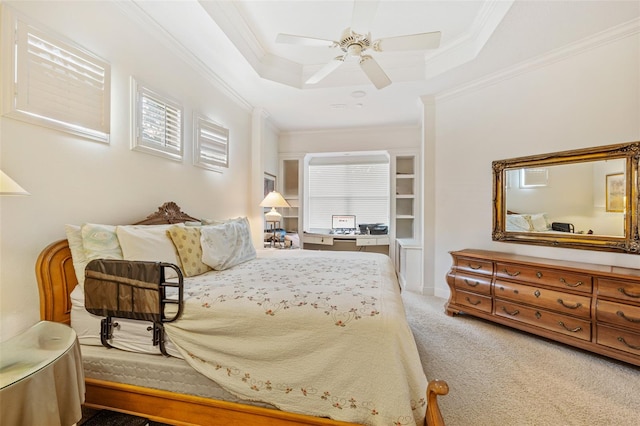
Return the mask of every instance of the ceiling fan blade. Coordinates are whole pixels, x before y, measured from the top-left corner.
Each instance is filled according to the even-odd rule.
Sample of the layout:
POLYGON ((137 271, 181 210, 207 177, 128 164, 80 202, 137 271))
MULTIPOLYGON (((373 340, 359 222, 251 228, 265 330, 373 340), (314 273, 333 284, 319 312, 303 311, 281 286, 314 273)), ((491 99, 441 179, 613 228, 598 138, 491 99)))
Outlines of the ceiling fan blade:
POLYGON ((341 64, 342 65, 345 59, 345 56, 338 56, 330 61, 308 79, 305 83, 308 84, 316 84, 338 68, 341 64))
POLYGON ((375 41, 374 46, 374 51, 395 51, 418 50, 433 49, 439 47, 440 44, 441 32, 430 32, 424 33, 386 38, 380 39, 375 41))
POLYGON ((279 33, 276 38, 276 42, 279 43, 293 44, 307 46, 333 47, 338 45, 338 43, 334 41, 309 37, 286 34, 279 33))
POLYGON ((377 89, 381 89, 391 84, 391 80, 389 78, 372 56, 368 55, 361 56, 360 65, 367 76, 375 86, 377 89))
POLYGON ((369 33, 371 25, 378 9, 379 0, 355 0, 352 16, 351 30, 360 34, 365 34, 369 33))

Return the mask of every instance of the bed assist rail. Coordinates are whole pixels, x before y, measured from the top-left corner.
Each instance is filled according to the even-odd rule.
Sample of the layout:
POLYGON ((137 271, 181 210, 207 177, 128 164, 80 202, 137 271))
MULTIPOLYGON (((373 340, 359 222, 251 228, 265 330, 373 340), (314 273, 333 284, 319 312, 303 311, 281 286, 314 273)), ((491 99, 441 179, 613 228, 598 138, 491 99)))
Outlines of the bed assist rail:
POLYGON ((153 346, 158 346, 163 355, 168 356, 164 343, 164 323, 176 320, 182 314, 183 298, 183 276, 181 270, 175 264, 160 262, 97 259, 90 261, 85 270, 85 307, 88 312, 104 317, 101 322, 101 343, 108 348, 113 348, 109 343, 113 336, 114 318, 119 318, 148 321, 153 323, 153 342, 153 346), (167 267, 177 273, 177 282, 169 282, 165 279, 167 267), (170 317, 165 314, 166 305, 177 305, 177 309, 170 317), (177 295, 168 295, 167 289, 177 288, 177 295))

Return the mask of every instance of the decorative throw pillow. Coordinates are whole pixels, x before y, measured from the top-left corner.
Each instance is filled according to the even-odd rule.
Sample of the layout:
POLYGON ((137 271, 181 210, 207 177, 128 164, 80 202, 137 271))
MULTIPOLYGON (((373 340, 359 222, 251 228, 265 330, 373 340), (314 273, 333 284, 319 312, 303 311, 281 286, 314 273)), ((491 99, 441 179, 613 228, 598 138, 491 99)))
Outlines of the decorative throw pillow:
POLYGON ((545 213, 541 213, 535 214, 530 215, 530 222, 533 230, 535 231, 542 232, 546 231, 550 229, 550 225, 548 221, 545 213))
POLYGON ((84 286, 84 271, 88 261, 86 257, 83 245, 82 235, 80 226, 67 224, 65 227, 65 232, 67 237, 69 248, 71 252, 74 269, 79 285, 84 286))
POLYGON ((205 226, 201 228, 202 261, 215 270, 223 270, 247 261, 256 258, 256 252, 251 240, 251 235, 249 223, 246 217, 241 219, 228 222, 221 225, 205 226))
MULTIPOLYGON (((122 250, 123 259, 137 261, 151 261, 171 263, 180 266, 180 261, 177 254, 176 249, 171 239, 166 232, 171 226, 182 226, 180 225, 126 225, 116 227, 117 237, 120 243, 122 250)), ((170 268, 165 268, 165 278, 173 278, 177 277, 176 272, 170 268)))
POLYGON ((532 228, 529 215, 509 214, 511 215, 507 215, 506 222, 506 230, 509 231, 524 232, 528 232, 532 230, 532 228))
POLYGON ((177 226, 171 226, 166 232, 171 239, 178 253, 182 267, 183 274, 188 277, 199 275, 211 270, 209 266, 202 262, 202 250, 200 241, 201 235, 200 228, 195 226, 189 226, 185 227, 177 226))
POLYGON ((116 232, 116 227, 111 225, 93 224, 88 223, 81 226, 82 242, 87 262, 99 258, 120 260, 124 259, 122 253, 116 232))

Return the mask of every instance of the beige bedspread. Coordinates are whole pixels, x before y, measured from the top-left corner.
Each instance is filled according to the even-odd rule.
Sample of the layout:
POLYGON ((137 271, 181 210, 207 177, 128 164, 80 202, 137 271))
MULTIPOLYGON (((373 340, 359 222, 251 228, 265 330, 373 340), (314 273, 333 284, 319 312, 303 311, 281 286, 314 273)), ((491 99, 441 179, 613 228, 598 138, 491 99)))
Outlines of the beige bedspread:
POLYGON ((422 424, 425 410, 426 379, 421 366, 413 336, 407 323, 396 276, 388 256, 372 253, 293 250, 262 251, 258 258, 221 272, 213 272, 185 281, 185 305, 181 320, 164 326, 168 335, 190 365, 243 399, 267 402, 284 410, 370 425, 407 425, 422 424))

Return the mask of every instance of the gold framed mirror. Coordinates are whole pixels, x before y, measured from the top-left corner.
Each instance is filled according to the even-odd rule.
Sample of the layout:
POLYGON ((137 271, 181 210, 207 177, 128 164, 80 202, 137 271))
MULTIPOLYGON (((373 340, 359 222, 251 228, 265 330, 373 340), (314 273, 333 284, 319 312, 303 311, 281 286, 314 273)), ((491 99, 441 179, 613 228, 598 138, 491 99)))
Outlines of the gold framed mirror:
POLYGON ((640 254, 639 215, 640 192, 639 181, 640 142, 626 143, 493 161, 493 225, 492 240, 497 241, 605 251, 633 254, 640 254))

